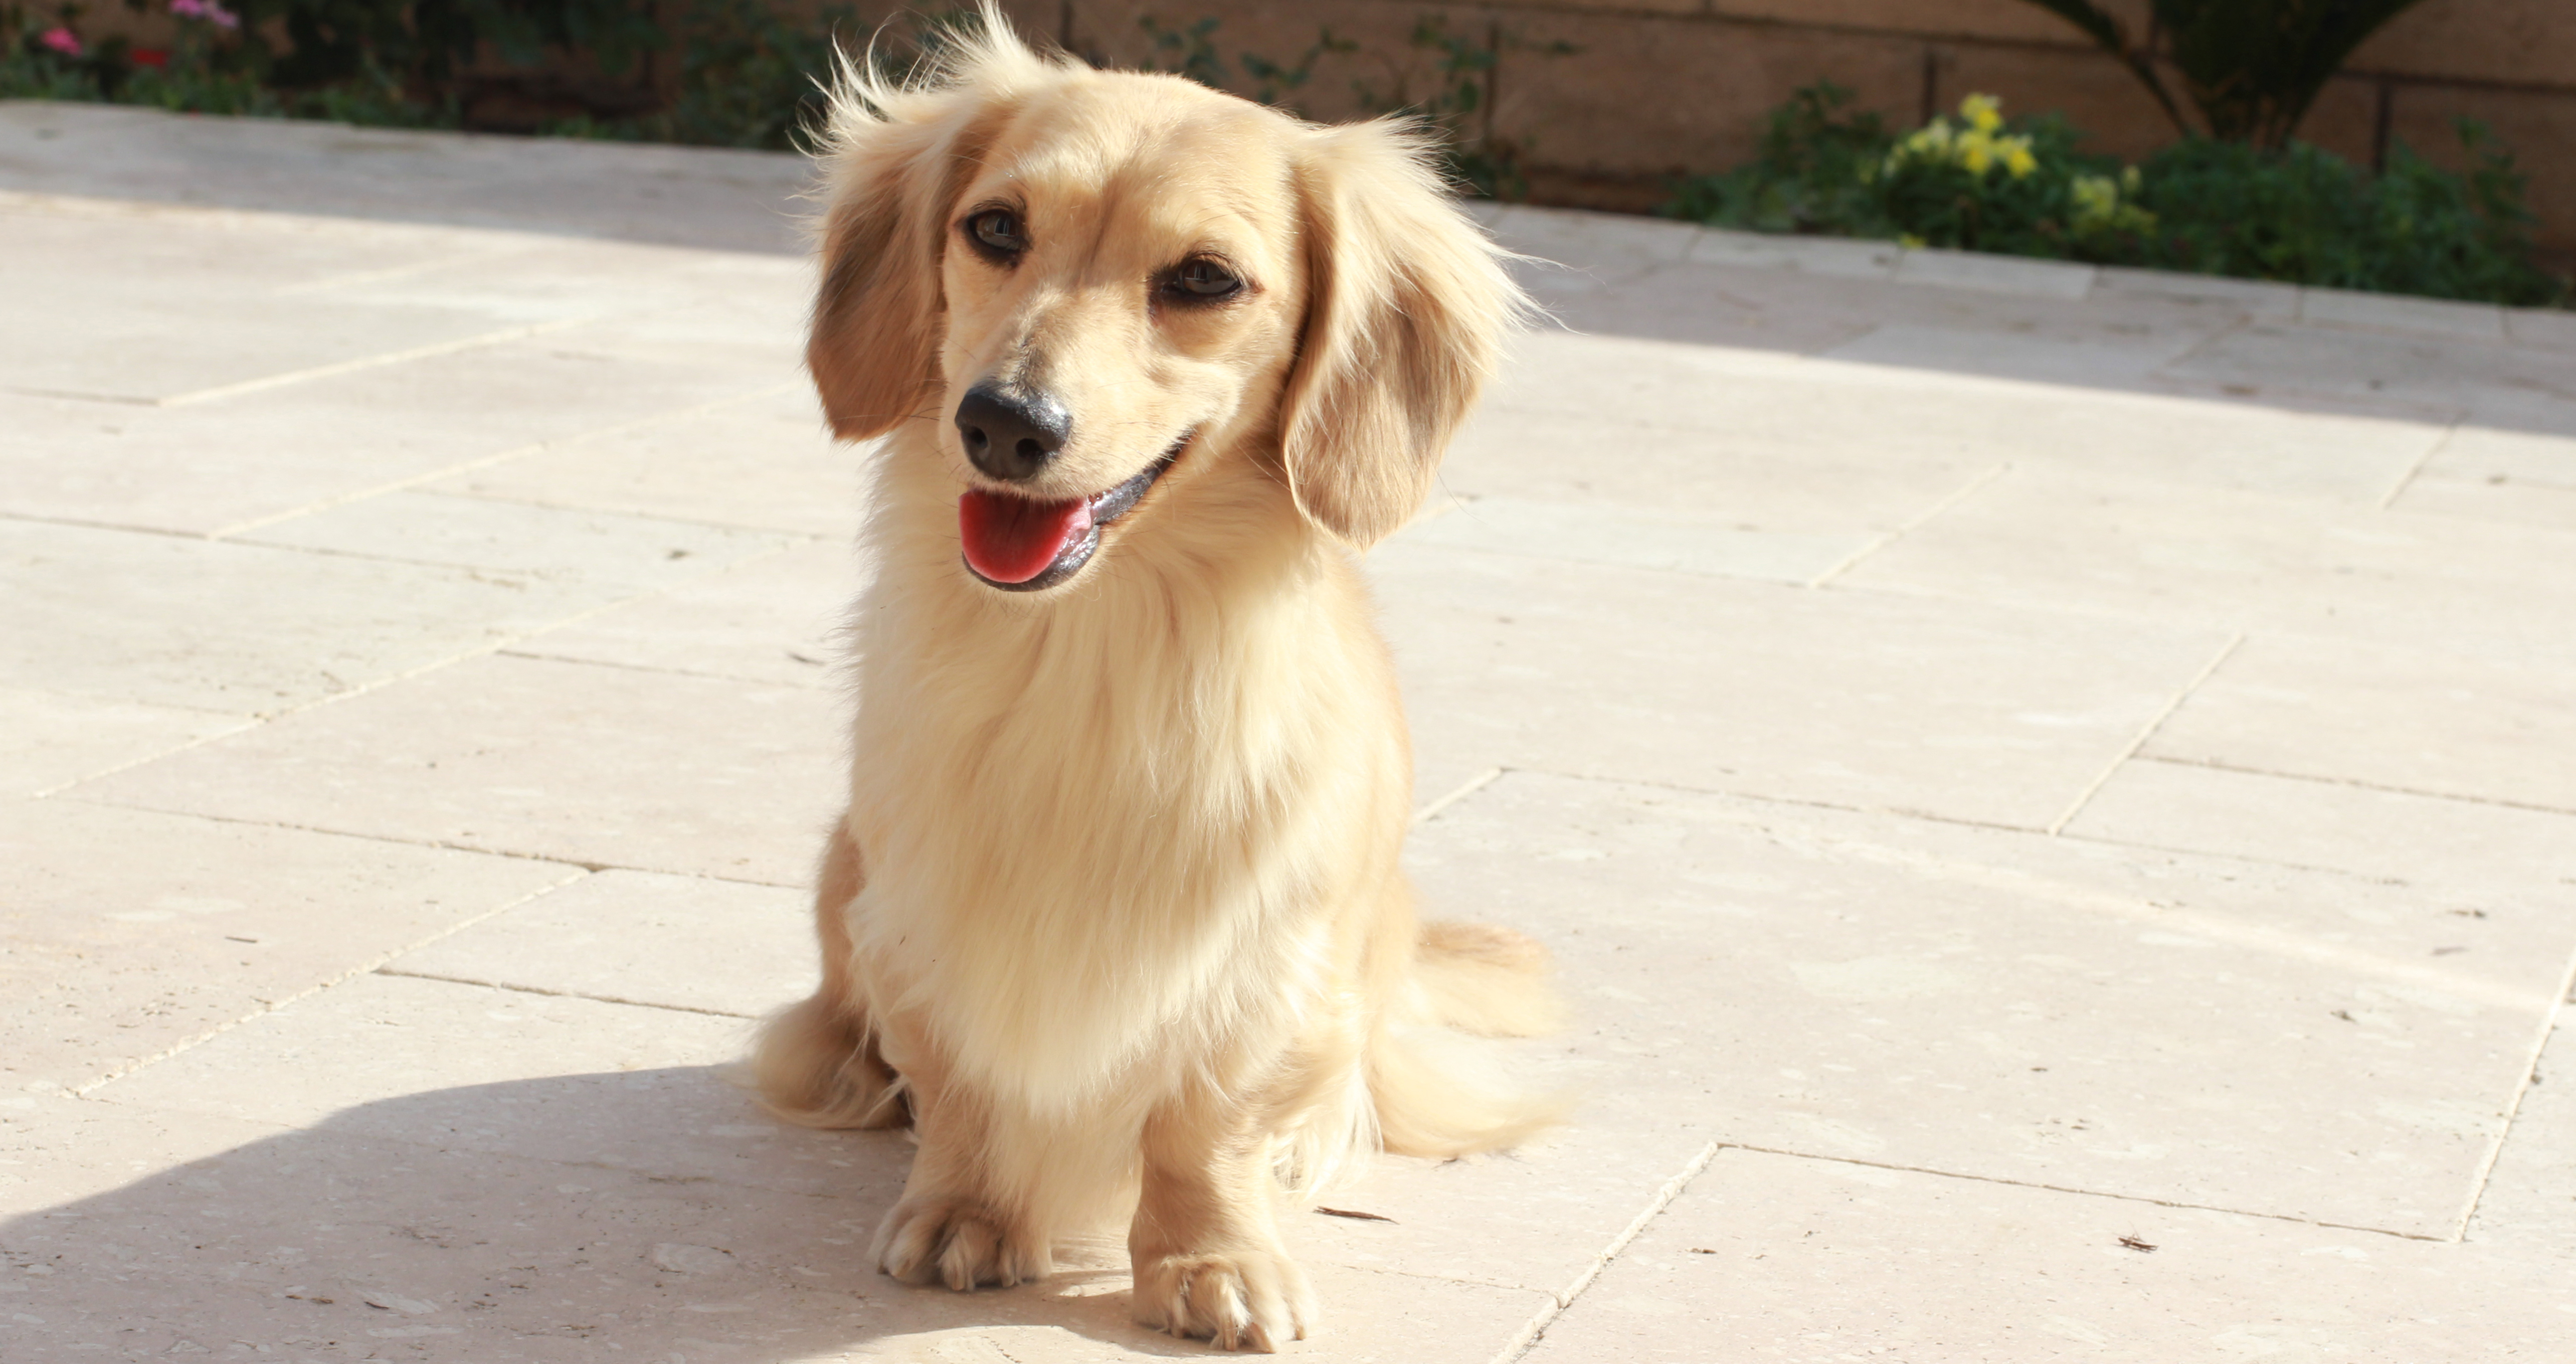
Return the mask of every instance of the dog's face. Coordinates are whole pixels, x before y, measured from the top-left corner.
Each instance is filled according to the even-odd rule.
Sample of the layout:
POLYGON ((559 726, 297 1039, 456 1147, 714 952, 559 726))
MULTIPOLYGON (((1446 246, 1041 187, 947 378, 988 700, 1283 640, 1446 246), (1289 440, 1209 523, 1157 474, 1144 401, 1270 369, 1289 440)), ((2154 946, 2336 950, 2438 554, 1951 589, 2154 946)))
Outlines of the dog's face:
POLYGON ((1198 479, 1257 480, 1249 492, 1289 498, 1307 524, 1361 546, 1393 530, 1418 505, 1442 447, 1471 402, 1518 297, 1485 239, 1447 200, 1414 144, 1387 124, 1323 129, 1171 77, 1094 72, 1009 50, 970 52, 945 85, 918 91, 846 90, 834 110, 822 286, 808 358, 836 431, 854 440, 917 423, 894 457, 935 451, 957 493, 961 569, 995 590, 1042 593, 1093 574, 1198 479))
POLYGON ((1091 82, 1042 92, 1011 118, 957 198, 942 256, 944 445, 962 482, 961 537, 967 568, 993 587, 1036 591, 1072 580, 1104 546, 1154 514, 1156 485, 1202 475, 1216 452, 1240 451, 1274 415, 1279 387, 1295 348, 1305 291, 1287 121, 1267 111, 1174 82, 1091 82))

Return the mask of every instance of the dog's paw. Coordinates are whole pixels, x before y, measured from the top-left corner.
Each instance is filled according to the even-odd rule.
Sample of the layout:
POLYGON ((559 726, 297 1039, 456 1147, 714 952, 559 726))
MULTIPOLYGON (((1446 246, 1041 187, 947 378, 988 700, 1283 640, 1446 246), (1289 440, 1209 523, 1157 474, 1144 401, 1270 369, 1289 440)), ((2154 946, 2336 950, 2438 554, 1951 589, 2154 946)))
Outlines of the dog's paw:
POLYGON ((1007 1220, 981 1206, 954 1198, 907 1199, 890 1211, 877 1239, 877 1260, 882 1271, 902 1281, 918 1285, 941 1284, 960 1291, 986 1286, 1008 1287, 1045 1278, 1052 1270, 1050 1253, 1044 1244, 1033 1244, 1007 1220))
POLYGON ((1134 1268, 1137 1321, 1176 1336, 1206 1338, 1223 1349, 1275 1352, 1284 1340, 1303 1339, 1313 1312, 1312 1296, 1299 1266, 1281 1253, 1254 1250, 1212 1254, 1180 1254, 1157 1257, 1134 1268))

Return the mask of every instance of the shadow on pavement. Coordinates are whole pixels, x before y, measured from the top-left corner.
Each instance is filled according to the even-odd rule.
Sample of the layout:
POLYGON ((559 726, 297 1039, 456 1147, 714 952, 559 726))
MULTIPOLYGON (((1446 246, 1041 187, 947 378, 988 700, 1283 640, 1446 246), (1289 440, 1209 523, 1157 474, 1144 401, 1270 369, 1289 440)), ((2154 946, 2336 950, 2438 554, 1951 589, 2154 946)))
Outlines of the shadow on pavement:
MULTIPOLYGON (((971 1295, 903 1286, 873 1271, 865 1253, 877 1219, 899 1190, 911 1147, 902 1133, 808 1133, 764 1118, 712 1068, 561 1076, 433 1091, 354 1106, 316 1124, 185 1161, 130 1185, 0 1222, 0 1256, 26 1291, 0 1299, 0 1355, 18 1361, 234 1352, 237 1342, 270 1358, 428 1358, 459 1361, 778 1361, 841 1357, 977 1362, 1021 1356, 1016 1343, 1041 1344, 1050 1359, 1207 1353, 1128 1323, 1124 1245, 1077 1246, 1047 1284, 971 1295)), ((168 1132, 186 1125, 168 1113, 96 1104, 111 1124, 168 1132)), ((96 1166, 100 1151, 54 1153, 96 1166)))

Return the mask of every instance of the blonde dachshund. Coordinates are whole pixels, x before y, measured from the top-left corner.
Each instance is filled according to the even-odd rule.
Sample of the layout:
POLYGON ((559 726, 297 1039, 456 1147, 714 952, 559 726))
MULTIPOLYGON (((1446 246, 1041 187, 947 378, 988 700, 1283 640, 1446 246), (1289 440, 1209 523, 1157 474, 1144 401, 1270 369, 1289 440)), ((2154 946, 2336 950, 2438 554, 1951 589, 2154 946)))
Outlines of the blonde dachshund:
POLYGON ((897 1279, 964 1290, 1046 1276, 1053 1238, 1128 1214, 1138 1320, 1229 1348, 1270 1349, 1309 1330, 1313 1297, 1277 1229, 1280 1203, 1375 1149, 1443 1157, 1512 1145, 1552 1117, 1554 1101, 1467 1079, 1447 1060, 1456 1032, 1531 1034, 1555 1017, 1538 945, 1500 928, 1418 924, 1397 858, 1411 810, 1409 745, 1392 668, 1354 555, 1408 520, 1523 303, 1495 247, 1446 194, 1421 137, 1390 121, 1322 128, 1167 75, 1103 72, 1030 51, 990 12, 933 74, 900 85, 844 71, 823 146, 822 270, 807 359, 833 430, 850 441, 882 437, 866 534, 875 569, 853 620, 859 682, 849 808, 829 839, 816 904, 823 984, 764 1030, 756 1074, 775 1112, 825 1128, 915 1124, 919 1151, 872 1254, 897 1279))

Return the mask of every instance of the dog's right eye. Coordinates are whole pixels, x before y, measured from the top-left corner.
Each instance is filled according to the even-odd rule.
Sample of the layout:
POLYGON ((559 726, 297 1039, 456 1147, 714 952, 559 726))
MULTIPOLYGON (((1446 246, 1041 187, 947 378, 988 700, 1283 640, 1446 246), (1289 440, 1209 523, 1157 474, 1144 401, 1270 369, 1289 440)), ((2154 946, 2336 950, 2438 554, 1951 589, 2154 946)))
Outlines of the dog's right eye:
POLYGON ((1016 212, 1004 209, 988 209, 972 215, 967 224, 970 234, 977 243, 991 253, 1001 257, 1015 256, 1029 247, 1022 224, 1016 212))

